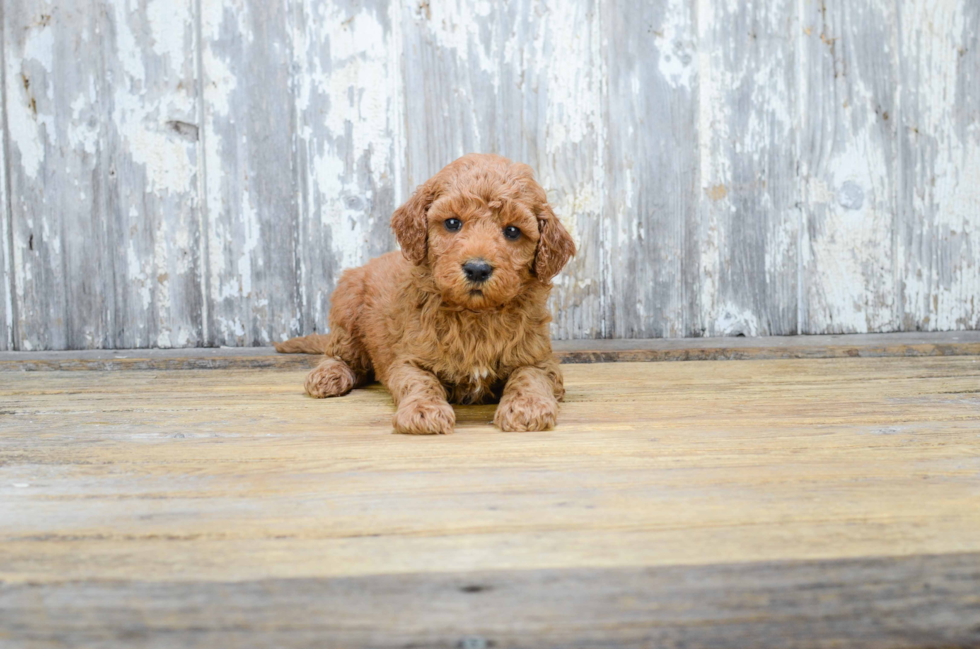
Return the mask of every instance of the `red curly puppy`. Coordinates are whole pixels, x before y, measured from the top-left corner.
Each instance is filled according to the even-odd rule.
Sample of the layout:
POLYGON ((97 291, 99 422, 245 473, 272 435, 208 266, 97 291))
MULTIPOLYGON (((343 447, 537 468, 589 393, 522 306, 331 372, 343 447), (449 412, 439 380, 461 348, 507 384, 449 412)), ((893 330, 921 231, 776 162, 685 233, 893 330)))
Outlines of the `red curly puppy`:
POLYGON ((295 338, 275 346, 279 352, 325 352, 326 358, 307 376, 306 391, 315 398, 340 396, 376 377, 389 389, 398 408, 392 423, 397 432, 412 434, 452 433, 456 419, 450 402, 467 404, 500 401, 493 422, 505 431, 545 430, 553 426, 564 391, 561 370, 551 350, 546 301, 551 289, 551 280, 575 252, 574 243, 551 209, 530 168, 498 156, 471 154, 452 162, 422 186, 392 215, 391 224, 403 252, 389 253, 343 274, 332 297, 329 334, 295 338))

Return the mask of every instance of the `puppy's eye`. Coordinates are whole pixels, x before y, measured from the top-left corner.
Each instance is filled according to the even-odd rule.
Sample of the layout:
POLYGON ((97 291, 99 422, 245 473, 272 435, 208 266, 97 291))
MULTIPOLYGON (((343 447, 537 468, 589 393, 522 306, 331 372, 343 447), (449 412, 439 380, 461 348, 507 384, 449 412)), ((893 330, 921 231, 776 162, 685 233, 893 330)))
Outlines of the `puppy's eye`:
POLYGON ((451 218, 444 221, 444 225, 447 230, 453 232, 459 231, 462 226, 462 221, 456 218, 451 218))
POLYGON ((522 233, 520 229, 515 226, 508 226, 504 228, 504 237, 510 240, 515 240, 519 239, 522 233))

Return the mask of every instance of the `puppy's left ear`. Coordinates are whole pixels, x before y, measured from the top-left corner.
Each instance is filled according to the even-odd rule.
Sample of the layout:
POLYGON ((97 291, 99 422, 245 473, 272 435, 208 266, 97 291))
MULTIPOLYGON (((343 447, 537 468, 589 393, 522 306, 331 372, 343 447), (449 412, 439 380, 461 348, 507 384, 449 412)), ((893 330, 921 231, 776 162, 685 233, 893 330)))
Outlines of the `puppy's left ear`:
POLYGON ((427 247, 428 229, 427 212, 432 203, 438 197, 440 185, 435 178, 418 187, 412 196, 393 213, 390 223, 403 254, 407 259, 418 265, 422 264, 427 256, 427 247))
POLYGON ((546 282, 551 280, 565 265, 576 252, 574 241, 547 203, 543 203, 538 218, 540 236, 537 246, 534 264, 534 274, 542 281, 546 282))

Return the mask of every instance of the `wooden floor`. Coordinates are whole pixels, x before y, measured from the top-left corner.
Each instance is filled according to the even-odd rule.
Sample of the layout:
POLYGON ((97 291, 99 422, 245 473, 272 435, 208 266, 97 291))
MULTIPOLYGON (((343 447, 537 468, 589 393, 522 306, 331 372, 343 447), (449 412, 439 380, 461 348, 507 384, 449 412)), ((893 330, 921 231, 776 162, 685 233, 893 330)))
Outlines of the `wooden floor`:
POLYGON ((568 393, 556 431, 505 434, 490 426, 492 406, 458 407, 458 433, 440 438, 391 435, 391 399, 378 385, 336 400, 312 400, 302 395, 303 370, 77 371, 0 372, 0 647, 122 646, 159 647, 315 646, 444 647, 980 647, 980 358, 958 357, 590 364, 564 366, 568 393))

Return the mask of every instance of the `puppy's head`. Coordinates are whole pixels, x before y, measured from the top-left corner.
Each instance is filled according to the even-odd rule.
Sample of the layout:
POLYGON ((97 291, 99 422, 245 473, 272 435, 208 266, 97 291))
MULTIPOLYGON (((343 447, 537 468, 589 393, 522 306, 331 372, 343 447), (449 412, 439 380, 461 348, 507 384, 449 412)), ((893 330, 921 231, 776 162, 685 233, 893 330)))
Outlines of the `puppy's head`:
POLYGON ((535 181, 530 167, 493 155, 470 154, 453 162, 419 188, 411 198, 394 213, 391 223, 404 255, 415 264, 428 269, 445 301, 476 310, 499 306, 511 301, 533 282, 549 282, 576 252, 573 241, 548 204, 545 192, 535 181))

